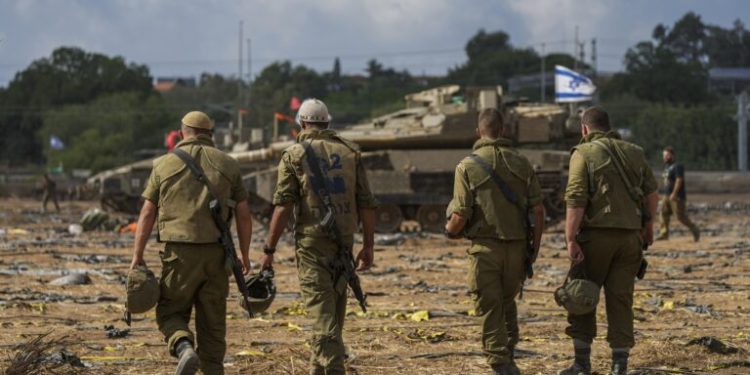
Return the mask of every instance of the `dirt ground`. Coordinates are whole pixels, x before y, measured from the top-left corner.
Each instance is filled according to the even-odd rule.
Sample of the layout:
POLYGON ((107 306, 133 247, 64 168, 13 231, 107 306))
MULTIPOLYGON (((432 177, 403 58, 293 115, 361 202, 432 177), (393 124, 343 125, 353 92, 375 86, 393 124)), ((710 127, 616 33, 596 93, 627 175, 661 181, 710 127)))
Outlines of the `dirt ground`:
MULTIPOLYGON (((63 213, 43 215, 37 202, 7 198, 0 201, 0 370, 7 367, 19 344, 49 331, 51 339, 66 337, 67 344, 50 352, 66 351, 66 358, 79 358, 86 367, 77 370, 92 374, 170 374, 176 361, 169 356, 152 312, 136 316, 128 336, 108 339, 104 325, 127 329, 123 320, 124 283, 131 255, 132 234, 119 235, 112 232, 86 232, 77 236, 68 233, 68 225, 77 222, 85 210, 96 205, 92 202, 62 202, 63 213), (70 272, 87 272, 92 281, 89 285, 55 286, 48 282, 70 272)), ((631 353, 631 368, 641 374, 750 374, 750 195, 690 197, 691 216, 703 230, 702 241, 694 243, 685 228, 676 222, 670 241, 657 242, 648 252, 650 266, 645 280, 636 282, 635 307, 637 345, 631 353), (688 344, 709 336, 729 346, 688 344)), ((351 300, 344 334, 350 357, 350 374, 488 374, 481 352, 479 327, 466 286, 466 242, 413 233, 396 236, 379 236, 374 269, 361 275, 363 287, 369 294, 369 313, 363 315, 351 300)), ((277 253, 276 271, 279 294, 269 312, 249 321, 238 306, 234 284, 228 305, 228 347, 225 363, 227 374, 307 374, 309 320, 301 304, 292 247, 287 237, 277 253)), ((555 305, 551 292, 563 281, 567 266, 560 224, 546 232, 534 279, 529 281, 519 307, 522 335, 517 362, 524 374, 552 374, 571 362, 571 341, 562 333, 566 324, 564 311, 555 305)), ((607 373, 609 362, 604 307, 599 306, 599 335, 593 347, 595 371, 607 373)), ((151 240, 145 260, 156 273, 159 269, 158 252, 160 245, 151 240)), ((251 252, 256 261, 264 232, 258 228, 251 252)))

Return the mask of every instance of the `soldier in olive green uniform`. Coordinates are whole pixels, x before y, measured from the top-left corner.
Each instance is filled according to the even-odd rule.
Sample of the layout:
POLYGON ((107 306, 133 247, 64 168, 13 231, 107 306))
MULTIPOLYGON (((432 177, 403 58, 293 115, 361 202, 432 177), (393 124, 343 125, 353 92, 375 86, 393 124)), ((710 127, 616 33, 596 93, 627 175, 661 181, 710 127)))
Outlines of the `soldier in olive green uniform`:
MULTIPOLYGON (((607 114, 602 108, 594 107, 584 111, 581 124, 583 138, 580 144, 574 148, 570 160, 569 177, 565 199, 567 204, 566 237, 568 252, 573 264, 582 263, 588 279, 604 287, 608 325, 607 339, 612 349, 612 374, 626 374, 629 350, 634 345, 632 308, 634 281, 641 262, 643 242, 650 244, 653 240, 652 218, 654 217, 658 198, 656 181, 641 148, 628 142, 623 141, 615 131, 611 131, 607 114), (619 160, 631 186, 630 190, 618 171, 616 162, 610 158, 607 148, 619 160), (643 206, 648 210, 648 219, 642 221, 643 206)), ((576 360, 571 367, 560 372, 565 375, 590 374, 591 370, 590 358, 591 344, 596 334, 596 311, 583 315, 568 315, 569 325, 565 331, 573 340, 576 360)))
POLYGON ((501 113, 494 109, 484 109, 479 116, 477 132, 481 138, 475 143, 473 153, 492 166, 495 172, 515 194, 523 209, 508 200, 493 179, 475 160, 468 158, 461 161, 456 168, 453 200, 449 204, 448 211, 449 219, 446 225, 446 233, 450 238, 467 237, 472 243, 469 251, 469 288, 475 298, 475 308, 478 315, 482 317, 482 341, 485 354, 494 374, 520 374, 513 358, 513 349, 518 340, 517 312, 514 299, 521 289, 525 271, 524 263, 527 256, 526 214, 533 209, 535 223, 533 244, 536 258, 544 223, 544 212, 540 187, 533 169, 527 159, 511 148, 511 141, 501 137, 503 130, 501 113))
MULTIPOLYGON (((208 192, 204 184, 197 180, 180 158, 171 153, 155 160, 153 169, 143 195, 145 199, 138 223, 131 268, 144 263, 143 252, 154 224, 157 224, 159 241, 166 243, 161 255, 162 267, 160 298, 156 310, 156 318, 160 331, 164 334, 170 353, 179 358, 176 374, 193 374, 200 368, 204 374, 223 374, 223 360, 226 349, 226 300, 229 288, 228 278, 231 271, 227 270, 223 248, 218 244, 219 232, 210 214, 208 192), (196 311, 195 324, 197 336, 190 330, 189 323, 193 305, 196 311)), ((246 274, 250 270, 248 253, 252 226, 246 191, 242 184, 239 166, 235 160, 214 147, 211 137, 213 122, 202 112, 190 112, 182 120, 181 132, 184 139, 176 147, 188 152, 205 173, 222 206, 222 216, 229 221, 235 211, 243 270, 246 274)))
POLYGON ((305 148, 300 143, 309 142, 317 157, 326 165, 322 166, 334 190, 329 192, 336 208, 335 220, 345 243, 351 245, 361 219, 363 234, 363 248, 356 256, 357 270, 369 269, 373 260, 375 202, 367 181, 357 145, 336 135, 335 131, 327 130, 329 119, 328 111, 324 103, 316 99, 308 99, 300 107, 298 114, 302 130, 297 139, 298 143, 285 150, 279 163, 277 188, 273 200, 275 207, 261 265, 262 269, 272 265, 276 245, 293 211, 295 216, 296 256, 300 286, 310 315, 314 320, 313 327, 311 366, 310 374, 321 375, 345 374, 345 351, 342 334, 346 310, 347 282, 340 274, 335 274, 330 265, 337 256, 337 245, 320 225, 325 208, 315 192, 311 190, 310 172, 306 166, 305 148))

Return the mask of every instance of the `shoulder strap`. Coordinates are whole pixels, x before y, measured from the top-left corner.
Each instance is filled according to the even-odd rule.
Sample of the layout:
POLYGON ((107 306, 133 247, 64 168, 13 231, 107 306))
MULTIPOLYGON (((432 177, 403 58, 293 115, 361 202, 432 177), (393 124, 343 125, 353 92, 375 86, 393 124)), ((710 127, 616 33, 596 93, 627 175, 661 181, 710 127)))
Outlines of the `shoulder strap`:
POLYGON ((326 174, 321 167, 319 159, 316 154, 309 141, 304 141, 301 143, 304 148, 305 152, 306 163, 311 174, 310 183, 313 190, 326 208, 326 214, 321 220, 321 225, 330 226, 335 233, 330 233, 336 237, 332 240, 339 241, 342 239, 338 231, 338 227, 335 222, 335 210, 330 192, 332 188, 326 174))
MULTIPOLYGON (((204 184, 207 189, 209 197, 209 206, 212 216, 218 215, 221 210, 221 204, 218 199, 218 196, 212 187, 202 168, 195 161, 190 154, 183 150, 175 147, 171 152, 180 158, 198 181, 204 184), (218 211, 214 208, 218 208, 218 211)), ((214 221, 217 221, 217 226, 222 230, 221 226, 218 222, 222 222, 221 216, 217 217, 214 217, 214 221)), ((232 211, 230 206, 228 221, 231 221, 232 211)))
POLYGON ((520 203, 516 194, 498 174, 497 174, 489 163, 477 155, 472 153, 469 158, 476 162, 490 177, 500 190, 508 201, 515 205, 520 209, 522 209, 520 203))
POLYGON ((640 203, 643 195, 639 188, 635 187, 630 180, 627 175, 624 169, 620 160, 612 151, 607 144, 599 140, 596 140, 590 143, 598 146, 606 151, 612 161, 622 180, 625 184, 631 199, 637 203, 640 203))

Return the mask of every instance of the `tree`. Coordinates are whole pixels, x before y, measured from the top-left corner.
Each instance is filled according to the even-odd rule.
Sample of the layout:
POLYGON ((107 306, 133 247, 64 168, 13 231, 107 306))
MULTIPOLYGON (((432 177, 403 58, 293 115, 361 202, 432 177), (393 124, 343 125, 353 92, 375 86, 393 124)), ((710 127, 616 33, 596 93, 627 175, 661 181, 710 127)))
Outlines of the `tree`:
POLYGON ((0 157, 13 163, 42 161, 42 146, 34 135, 43 125, 42 117, 45 111, 67 104, 81 104, 105 94, 131 91, 147 97, 152 91, 151 79, 147 66, 130 63, 128 65, 122 57, 111 57, 94 53, 89 53, 75 47, 62 47, 55 50, 50 57, 37 60, 31 63, 29 67, 17 74, 4 91, 0 105, 0 157))

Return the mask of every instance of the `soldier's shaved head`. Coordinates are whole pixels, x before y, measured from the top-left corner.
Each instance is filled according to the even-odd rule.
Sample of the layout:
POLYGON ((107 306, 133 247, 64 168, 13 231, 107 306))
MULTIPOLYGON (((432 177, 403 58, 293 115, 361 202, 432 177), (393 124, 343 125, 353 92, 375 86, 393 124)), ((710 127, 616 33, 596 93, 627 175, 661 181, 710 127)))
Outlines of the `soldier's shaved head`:
POLYGON ((480 136, 492 138, 498 138, 502 133, 504 124, 503 123, 503 117, 497 109, 493 108, 486 108, 479 113, 478 120, 478 124, 477 128, 480 136))
POLYGON ((591 130, 605 131, 609 131, 611 129, 609 120, 609 116, 607 112, 602 108, 598 106, 593 106, 595 107, 590 107, 585 110, 582 117, 581 123, 586 126, 591 130))

